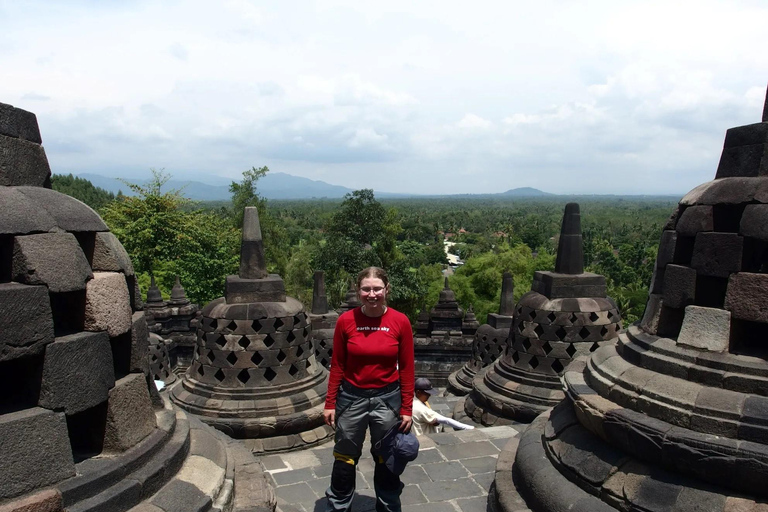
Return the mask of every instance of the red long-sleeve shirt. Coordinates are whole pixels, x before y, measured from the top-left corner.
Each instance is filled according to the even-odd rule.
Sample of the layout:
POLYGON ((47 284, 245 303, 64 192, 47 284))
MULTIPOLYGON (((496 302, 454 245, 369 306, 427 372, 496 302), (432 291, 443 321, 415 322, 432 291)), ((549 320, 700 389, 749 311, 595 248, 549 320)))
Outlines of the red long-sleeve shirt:
POLYGON ((357 307, 342 314, 338 319, 334 333, 333 350, 325 409, 334 409, 338 392, 342 379, 357 387, 366 389, 382 387, 399 380, 401 391, 401 407, 400 414, 411 416, 414 393, 414 350, 412 329, 407 316, 391 308, 387 308, 386 312, 380 317, 368 317, 357 307))

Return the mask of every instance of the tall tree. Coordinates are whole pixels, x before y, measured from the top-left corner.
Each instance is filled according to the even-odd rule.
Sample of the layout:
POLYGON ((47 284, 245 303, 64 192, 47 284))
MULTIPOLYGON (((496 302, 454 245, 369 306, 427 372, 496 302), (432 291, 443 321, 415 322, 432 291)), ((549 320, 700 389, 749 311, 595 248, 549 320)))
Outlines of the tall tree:
POLYGON ((225 275, 236 272, 239 252, 239 231, 232 226, 230 220, 215 213, 191 209, 194 205, 177 190, 162 191, 162 188, 170 178, 168 174, 152 169, 153 177, 147 185, 125 184, 136 194, 116 200, 104 207, 102 215, 106 223, 121 242, 131 257, 141 283, 147 283, 150 274, 155 276, 161 289, 170 290, 176 275, 180 276, 190 299, 202 304, 222 295, 225 275))

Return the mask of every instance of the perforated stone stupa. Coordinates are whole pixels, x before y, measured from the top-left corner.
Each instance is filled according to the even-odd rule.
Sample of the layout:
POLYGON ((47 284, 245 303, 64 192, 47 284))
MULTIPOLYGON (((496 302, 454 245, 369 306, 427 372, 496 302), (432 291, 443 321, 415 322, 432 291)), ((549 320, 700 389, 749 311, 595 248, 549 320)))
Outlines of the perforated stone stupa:
POLYGON ((314 275, 312 305, 311 313, 309 315, 310 323, 312 327, 312 337, 313 345, 316 361, 328 370, 330 365, 333 351, 333 337, 335 328, 339 315, 336 311, 329 309, 325 286, 323 271, 316 271, 314 275))
POLYGON ((148 290, 144 308, 150 332, 155 333, 163 339, 169 359, 168 363, 173 371, 183 374, 191 364, 193 359, 197 340, 196 334, 201 315, 200 307, 189 300, 178 276, 176 277, 169 302, 164 301, 153 276, 148 290))
POLYGON ((765 510, 768 497, 768 367, 765 345, 768 328, 768 230, 768 101, 762 123, 729 129, 715 179, 694 189, 684 197, 662 232, 655 277, 643 320, 620 335, 618 345, 601 347, 586 361, 574 363, 564 375, 567 399, 550 413, 537 418, 515 446, 512 442, 500 456, 496 477, 500 511, 518 510, 522 497, 533 511, 561 510, 575 504, 571 510, 746 511, 765 510))
POLYGON ((170 502, 181 506, 175 509, 211 511, 215 500, 222 499, 228 510, 246 510, 233 504, 233 487, 240 471, 240 503, 252 509, 273 510, 275 500, 259 466, 247 450, 237 463, 225 437, 165 405, 147 374, 148 331, 131 261, 120 243, 96 213, 81 202, 50 189, 50 173, 34 114, 0 103, 0 341, 0 387, 4 390, 0 404, 0 510, 45 512, 171 510, 170 502), (192 476, 202 463, 207 468, 206 483, 192 476))
POLYGON ((472 382, 477 372, 494 362, 503 352, 510 329, 512 325, 514 309, 514 299, 513 295, 514 289, 513 277, 511 273, 505 272, 502 279, 502 285, 499 312, 488 314, 488 323, 481 325, 476 331, 472 346, 472 355, 469 361, 458 370, 450 375, 448 381, 448 391, 453 394, 461 396, 469 393, 472 388, 472 382))
POLYGON ((464 311, 459 305, 446 277, 444 287, 440 292, 438 302, 429 312, 429 319, 426 330, 418 321, 416 326, 414 339, 415 367, 416 376, 429 378, 434 386, 446 386, 450 374, 459 369, 471 356, 473 336, 478 327, 477 321, 464 323, 464 311))
POLYGON ((603 345, 615 342, 621 327, 621 318, 614 301, 606 296, 605 278, 600 275, 584 272, 582 239, 579 206, 570 202, 565 208, 554 272, 535 272, 531 291, 522 296, 516 307, 505 353, 497 362, 477 374, 473 382, 473 389, 465 403, 465 412, 477 421, 486 425, 505 424, 511 420, 529 422, 546 409, 559 403, 564 397, 560 377, 568 364, 577 356, 589 354, 603 345))
POLYGON ((344 312, 355 308, 362 305, 362 304, 357 294, 355 283, 351 281, 347 292, 345 296, 345 299, 339 308, 338 313, 340 314, 344 312))
POLYGON ((188 370, 181 384, 172 389, 172 400, 181 407, 199 416, 205 422, 236 438, 245 440, 246 445, 255 452, 269 452, 297 449, 321 442, 333 433, 323 422, 322 413, 327 386, 327 371, 317 363, 313 352, 310 323, 301 302, 286 295, 283 280, 278 275, 267 273, 261 232, 256 208, 248 206, 245 210, 239 275, 229 275, 226 281, 225 296, 211 302, 203 308, 202 324, 198 332, 198 358, 188 370))

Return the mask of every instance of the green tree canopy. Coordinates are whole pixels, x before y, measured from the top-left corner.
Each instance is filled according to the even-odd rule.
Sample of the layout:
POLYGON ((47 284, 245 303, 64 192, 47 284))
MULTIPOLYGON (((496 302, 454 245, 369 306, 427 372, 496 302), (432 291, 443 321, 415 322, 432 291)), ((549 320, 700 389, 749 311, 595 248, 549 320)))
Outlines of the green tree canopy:
POLYGON ((104 220, 129 253, 142 284, 147 283, 151 274, 155 276, 161 289, 170 290, 176 275, 179 275, 190 299, 202 305, 222 295, 225 276, 236 272, 239 258, 240 232, 232 226, 230 219, 214 213, 198 210, 189 211, 190 201, 182 196, 179 190, 161 191, 171 176, 160 171, 152 170, 153 177, 147 185, 138 185, 125 182, 135 194, 114 201, 105 206, 102 213, 104 220))
POLYGON ((63 175, 52 174, 51 179, 51 183, 52 189, 70 196, 81 201, 95 210, 99 210, 115 198, 113 193, 93 185, 89 180, 71 175, 73 174, 63 175))

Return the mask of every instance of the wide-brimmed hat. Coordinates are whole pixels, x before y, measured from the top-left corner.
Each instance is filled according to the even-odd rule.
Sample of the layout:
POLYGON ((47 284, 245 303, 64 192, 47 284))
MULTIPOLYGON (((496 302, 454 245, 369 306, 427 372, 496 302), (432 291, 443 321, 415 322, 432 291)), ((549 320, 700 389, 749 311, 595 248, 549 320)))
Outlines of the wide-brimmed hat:
POLYGON ((417 378, 415 381, 415 390, 423 391, 431 395, 434 395, 438 393, 438 390, 433 387, 430 380, 426 378, 417 378))

